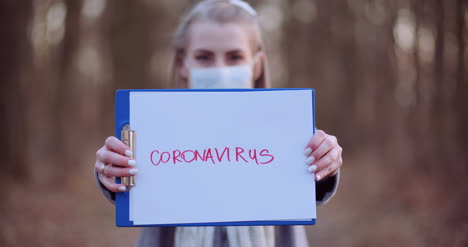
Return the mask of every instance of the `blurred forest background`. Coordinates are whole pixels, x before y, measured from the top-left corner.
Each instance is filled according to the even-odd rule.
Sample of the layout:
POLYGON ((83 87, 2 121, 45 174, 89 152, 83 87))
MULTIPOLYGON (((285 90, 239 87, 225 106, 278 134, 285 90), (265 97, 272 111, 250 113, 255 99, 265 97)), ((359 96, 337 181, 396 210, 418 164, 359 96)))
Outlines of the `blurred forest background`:
MULTIPOLYGON (((330 203, 318 208, 318 225, 307 227, 310 242, 317 246, 468 246, 468 92, 467 71, 468 3, 464 0, 261 0, 251 2, 258 12, 267 45, 274 87, 314 87, 317 93, 317 127, 337 136, 344 149, 344 162, 340 187, 336 196, 330 203)), ((114 227, 114 206, 105 200, 96 187, 93 172, 96 151, 113 132, 113 90, 125 88, 166 88, 170 39, 179 19, 196 1, 178 0, 1 0, 0 5, 0 110, 2 135, 0 149, 5 155, 0 176, 2 183, 0 211, 0 246, 131 246, 136 240, 139 229, 118 228, 114 227)))

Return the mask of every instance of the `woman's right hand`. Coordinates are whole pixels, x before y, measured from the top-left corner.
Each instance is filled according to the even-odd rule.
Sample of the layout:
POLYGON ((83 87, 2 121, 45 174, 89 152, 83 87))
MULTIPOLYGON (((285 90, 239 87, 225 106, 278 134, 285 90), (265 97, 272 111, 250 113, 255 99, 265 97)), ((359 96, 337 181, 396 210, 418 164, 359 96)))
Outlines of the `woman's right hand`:
POLYGON ((131 151, 128 146, 115 137, 111 136, 106 139, 103 147, 99 149, 96 153, 96 159, 95 168, 98 173, 98 177, 100 181, 104 186, 104 187, 113 192, 119 192, 126 191, 128 188, 124 185, 115 183, 115 177, 123 177, 130 176, 134 175, 138 173, 138 169, 135 168, 136 162, 130 158, 133 155, 131 151))

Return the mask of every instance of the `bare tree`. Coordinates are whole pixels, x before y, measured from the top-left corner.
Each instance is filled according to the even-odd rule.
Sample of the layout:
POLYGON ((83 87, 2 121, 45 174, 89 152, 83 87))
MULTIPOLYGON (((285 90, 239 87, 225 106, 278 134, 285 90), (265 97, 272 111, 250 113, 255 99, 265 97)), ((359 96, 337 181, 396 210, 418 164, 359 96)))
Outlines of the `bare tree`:
POLYGON ((21 68, 27 66, 30 54, 30 50, 27 33, 24 27, 27 26, 30 19, 32 6, 32 1, 9 1, 0 1, 0 35, 2 39, 0 47, 0 115, 2 119, 0 122, 0 128, 3 132, 0 142, 0 148, 4 154, 3 166, 5 170, 0 176, 5 175, 24 178, 27 174, 26 166, 27 148, 27 133, 25 113, 24 76, 23 78, 21 68))

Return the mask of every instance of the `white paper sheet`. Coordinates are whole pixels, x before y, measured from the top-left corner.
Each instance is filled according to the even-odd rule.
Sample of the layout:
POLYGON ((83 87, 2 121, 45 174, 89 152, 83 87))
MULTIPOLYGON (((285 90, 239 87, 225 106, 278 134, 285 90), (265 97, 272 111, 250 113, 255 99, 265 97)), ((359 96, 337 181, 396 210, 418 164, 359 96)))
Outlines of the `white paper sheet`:
POLYGON ((316 214, 315 187, 313 175, 307 172, 304 153, 304 148, 313 133, 312 92, 308 90, 283 90, 285 91, 213 92, 130 92, 130 126, 136 133, 136 156, 137 166, 140 171, 136 177, 137 185, 131 191, 130 213, 135 224, 167 224, 290 219, 288 220, 314 219, 316 214), (209 148, 214 159, 208 156, 205 162, 199 157, 193 162, 193 151, 198 150, 201 157, 209 148), (259 164, 253 159, 249 157, 248 150, 256 151, 259 164), (236 147, 246 150, 240 153, 236 160, 236 147), (226 147, 231 154, 228 162, 226 147), (223 150, 224 155, 219 162, 223 150), (185 159, 181 158, 184 151, 185 159), (164 163, 170 155, 170 160, 164 163))

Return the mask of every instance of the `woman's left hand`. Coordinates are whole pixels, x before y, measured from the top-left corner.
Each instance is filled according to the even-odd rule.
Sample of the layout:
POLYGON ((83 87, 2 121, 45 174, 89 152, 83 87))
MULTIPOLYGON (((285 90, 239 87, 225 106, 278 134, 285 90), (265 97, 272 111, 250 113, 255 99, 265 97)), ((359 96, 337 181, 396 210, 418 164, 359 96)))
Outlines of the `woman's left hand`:
POLYGON ((342 165, 342 147, 339 145, 336 137, 328 134, 321 130, 317 130, 309 142, 304 152, 307 158, 306 162, 309 166, 308 171, 315 174, 316 181, 323 179, 330 176, 336 175, 339 169, 342 165))

